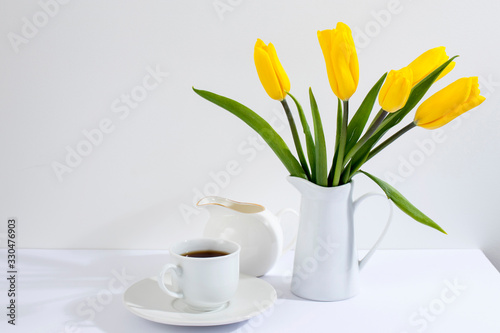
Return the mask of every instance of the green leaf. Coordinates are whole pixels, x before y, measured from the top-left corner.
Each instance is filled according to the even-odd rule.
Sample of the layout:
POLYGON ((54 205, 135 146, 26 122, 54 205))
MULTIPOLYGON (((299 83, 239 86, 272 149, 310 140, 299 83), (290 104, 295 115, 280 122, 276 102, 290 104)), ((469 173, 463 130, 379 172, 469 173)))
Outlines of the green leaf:
POLYGON ((291 132, 296 150, 297 154, 299 158, 299 161, 305 173, 308 180, 311 180, 311 178, 309 170, 305 156, 303 151, 301 142, 295 122, 293 116, 286 100, 287 99, 282 99, 281 103, 283 107, 289 123, 291 132))
POLYGON ((450 62, 451 62, 458 56, 454 56, 436 69, 414 87, 413 87, 406 104, 403 108, 396 112, 389 114, 382 124, 372 136, 358 151, 353 157, 351 161, 352 165, 351 169, 353 174, 365 163, 371 150, 385 133, 400 122, 421 100, 437 78, 450 62))
POLYGON ((316 184, 316 169, 315 150, 315 146, 313 138, 306 118, 302 107, 298 101, 294 96, 289 93, 287 93, 292 99, 296 105, 303 130, 305 136, 308 159, 311 166, 311 170, 312 182, 316 184))
POLYGON ((385 80, 387 73, 382 75, 382 76, 372 88, 367 95, 358 109, 349 123, 347 131, 347 142, 345 151, 349 152, 354 146, 357 142, 361 135, 365 127, 376 100, 379 92, 385 80))
POLYGON ((193 88, 193 90, 199 95, 209 101, 225 109, 235 115, 256 131, 266 142, 275 153, 290 173, 290 175, 302 178, 307 178, 300 164, 290 151, 284 140, 279 135, 263 118, 247 107, 233 100, 223 96, 218 95, 208 91, 200 90, 193 88))
POLYGON ((342 184, 345 184, 349 182, 351 177, 350 174, 351 170, 350 169, 352 165, 349 163, 345 168, 341 175, 341 180, 342 184))
POLYGON ((431 219, 419 210, 405 198, 402 194, 389 184, 374 176, 361 170, 359 172, 363 173, 377 184, 385 193, 389 199, 393 201, 395 205, 408 215, 418 222, 428 226, 437 230, 445 234, 447 233, 437 224, 431 219))
POLYGON ((309 92, 310 102, 314 125, 315 140, 316 174, 316 184, 322 186, 328 186, 327 173, 327 164, 326 143, 320 115, 318 107, 311 88, 310 87, 309 92))

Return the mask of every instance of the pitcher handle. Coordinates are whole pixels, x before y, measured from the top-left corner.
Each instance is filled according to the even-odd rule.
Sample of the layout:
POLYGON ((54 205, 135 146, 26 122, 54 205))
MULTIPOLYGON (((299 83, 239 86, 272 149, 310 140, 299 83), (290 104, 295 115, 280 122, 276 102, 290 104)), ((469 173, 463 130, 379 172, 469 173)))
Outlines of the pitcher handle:
MULTIPOLYGON (((366 255, 358 262, 360 271, 372 256, 379 246, 382 240, 385 236, 389 228, 390 224, 392 220, 393 212, 393 206, 391 200, 388 199, 389 209, 389 213, 387 221, 384 229, 379 237, 375 243, 366 255)), ((377 196, 381 196, 385 198, 388 197, 384 195, 379 193, 374 192, 370 192, 363 195, 361 197, 354 201, 353 206, 354 212, 359 205, 359 204, 365 200, 370 197, 377 196)))
MULTIPOLYGON (((283 230, 284 230, 283 226, 282 225, 282 216, 287 213, 291 213, 298 217, 299 216, 298 212, 293 209, 289 208, 285 208, 285 209, 280 210, 276 215, 283 230)), ((283 246, 282 255, 290 250, 296 242, 297 240, 298 232, 296 232, 289 243, 285 246, 286 245, 283 246)))

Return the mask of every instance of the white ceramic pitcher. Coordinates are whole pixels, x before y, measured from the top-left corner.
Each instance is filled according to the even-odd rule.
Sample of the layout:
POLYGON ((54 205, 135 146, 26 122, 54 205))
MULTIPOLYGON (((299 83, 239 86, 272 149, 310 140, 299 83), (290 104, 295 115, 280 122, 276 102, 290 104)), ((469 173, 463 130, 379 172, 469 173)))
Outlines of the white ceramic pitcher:
POLYGON ((260 205, 251 203, 243 203, 216 196, 209 196, 200 200, 197 205, 208 209, 210 216, 204 231, 204 237, 225 239, 236 242, 241 246, 240 259, 240 272, 253 276, 261 276, 265 274, 271 269, 282 254, 292 248, 296 239, 296 233, 288 243, 284 245, 283 232, 281 221, 282 216, 288 212, 298 215, 296 211, 286 208, 274 214, 260 205))
POLYGON ((359 272, 370 258, 387 232, 392 216, 392 206, 389 201, 390 212, 386 226, 380 237, 372 248, 362 260, 358 261, 357 251, 355 245, 353 218, 354 211, 363 200, 374 195, 382 196, 378 193, 368 193, 353 202, 352 195, 353 184, 351 183, 335 187, 322 187, 302 178, 294 177, 288 177, 289 182, 298 189, 302 196, 300 212, 298 237, 296 246, 291 289, 295 295, 308 299, 322 301, 338 301, 355 296, 359 290, 359 272))

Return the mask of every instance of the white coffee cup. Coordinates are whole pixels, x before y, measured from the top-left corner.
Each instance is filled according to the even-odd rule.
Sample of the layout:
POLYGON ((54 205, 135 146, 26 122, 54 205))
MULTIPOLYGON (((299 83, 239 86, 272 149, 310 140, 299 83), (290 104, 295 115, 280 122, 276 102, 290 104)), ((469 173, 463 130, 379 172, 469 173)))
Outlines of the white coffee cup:
POLYGON ((164 266, 158 277, 158 282, 160 289, 173 297, 181 299, 191 308, 198 311, 212 311, 224 307, 235 294, 238 286, 239 276, 239 262, 240 246, 235 242, 219 239, 202 238, 198 239, 185 240, 171 247, 170 254, 174 263, 169 263, 164 266), (205 257, 186 256, 186 252, 195 256, 197 252, 215 251, 225 253, 224 255, 205 257), (166 274, 171 275, 171 284, 165 284, 164 278, 166 274))

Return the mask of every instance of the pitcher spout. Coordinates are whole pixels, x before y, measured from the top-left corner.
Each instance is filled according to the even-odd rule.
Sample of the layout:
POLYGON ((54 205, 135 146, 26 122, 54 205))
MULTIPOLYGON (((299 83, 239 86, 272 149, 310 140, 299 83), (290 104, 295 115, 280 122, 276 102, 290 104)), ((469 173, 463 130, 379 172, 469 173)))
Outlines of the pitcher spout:
POLYGON ((229 199, 216 196, 207 196, 198 201, 197 206, 207 206, 207 208, 211 206, 218 206, 232 210, 240 213, 251 214, 259 213, 264 211, 266 209, 262 206, 257 204, 250 203, 246 203, 234 201, 229 199))
POLYGON ((312 191, 319 186, 303 178, 301 178, 293 176, 287 176, 287 181, 295 187, 299 192, 303 193, 308 191, 312 191))
POLYGON ((291 176, 287 177, 288 182, 294 186, 301 194, 309 198, 321 200, 326 199, 330 199, 332 195, 338 196, 339 195, 341 196, 350 192, 352 186, 352 182, 342 185, 334 187, 327 187, 318 185, 312 182, 302 178, 291 176))

